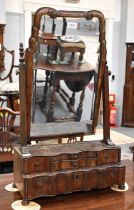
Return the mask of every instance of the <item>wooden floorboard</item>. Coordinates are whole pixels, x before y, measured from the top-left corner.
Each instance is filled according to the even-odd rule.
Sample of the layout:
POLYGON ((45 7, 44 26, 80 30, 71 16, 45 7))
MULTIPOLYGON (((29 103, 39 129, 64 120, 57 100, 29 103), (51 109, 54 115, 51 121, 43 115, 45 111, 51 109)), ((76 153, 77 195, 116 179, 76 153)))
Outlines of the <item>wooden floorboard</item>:
MULTIPOLYGON (((120 192, 115 192, 108 188, 106 189, 98 190, 94 190, 87 192, 79 192, 67 195, 63 195, 50 198, 45 198, 35 199, 35 201, 41 205, 41 210, 76 210, 74 209, 81 210, 134 210, 134 162, 128 161, 130 160, 125 160, 124 163, 125 163, 127 168, 126 173, 126 182, 127 182, 129 186, 129 190, 128 191, 119 193, 120 192)), ((18 192, 14 193, 10 192, 8 192, 4 189, 5 185, 10 183, 13 182, 13 174, 3 174, 5 175, 0 175, 0 210, 12 210, 11 206, 12 202, 21 198, 18 192)))

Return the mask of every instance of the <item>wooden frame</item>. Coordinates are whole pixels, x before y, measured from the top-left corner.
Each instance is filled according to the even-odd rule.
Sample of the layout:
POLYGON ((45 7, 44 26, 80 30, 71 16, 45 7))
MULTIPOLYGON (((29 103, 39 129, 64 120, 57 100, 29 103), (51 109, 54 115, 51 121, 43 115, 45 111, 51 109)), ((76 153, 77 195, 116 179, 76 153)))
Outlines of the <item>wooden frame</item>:
POLYGON ((33 54, 35 53, 36 47, 36 43, 38 40, 39 31, 40 27, 40 21, 42 16, 44 15, 48 15, 52 18, 61 17, 84 18, 88 20, 92 19, 93 17, 97 17, 99 20, 99 27, 100 35, 99 33, 100 51, 100 55, 99 68, 97 86, 97 90, 96 94, 94 112, 93 116, 92 129, 92 133, 94 133, 96 128, 98 119, 99 109, 101 94, 102 88, 103 90, 104 94, 103 100, 104 108, 104 140, 107 144, 110 138, 110 133, 109 124, 105 122, 109 122, 109 117, 108 98, 108 73, 106 57, 106 51, 105 28, 105 19, 102 13, 99 11, 94 10, 86 12, 80 11, 58 11, 54 9, 50 8, 42 8, 36 11, 34 18, 34 23, 32 27, 32 32, 31 36, 29 40, 29 45, 25 53, 25 61, 24 59, 20 59, 20 77, 22 76, 23 78, 20 82, 21 97, 22 97, 21 101, 22 101, 21 105, 22 121, 21 119, 22 135, 22 145, 26 145, 28 140, 29 138, 30 140, 31 119, 32 87, 33 70, 34 66, 33 61, 33 54), (105 84, 104 80, 107 81, 105 84), (26 88, 23 87, 25 86, 26 88))

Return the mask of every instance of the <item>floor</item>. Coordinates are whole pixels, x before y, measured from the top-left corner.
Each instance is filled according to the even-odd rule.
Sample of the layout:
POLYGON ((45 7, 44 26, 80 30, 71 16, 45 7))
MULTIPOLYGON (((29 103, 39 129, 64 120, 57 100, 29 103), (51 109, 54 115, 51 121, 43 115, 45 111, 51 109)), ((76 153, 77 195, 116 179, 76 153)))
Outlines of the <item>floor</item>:
POLYGON ((133 155, 130 150, 129 147, 132 145, 134 145, 134 128, 120 127, 116 128, 112 128, 111 131, 111 135, 115 144, 119 144, 121 147, 122 155, 122 159, 128 159, 132 160, 132 155, 133 155))
MULTIPOLYGON (((132 155, 133 155, 130 150, 129 147, 132 145, 134 145, 134 128, 120 127, 113 128, 112 126, 110 133, 111 134, 111 138, 114 144, 122 146, 121 147, 121 156, 122 160, 125 159, 133 160, 132 159, 132 155)), ((86 140, 91 140, 89 139, 96 140, 101 140, 103 137, 103 131, 101 127, 102 126, 98 126, 97 131, 96 129, 96 134, 93 136, 87 136, 83 139, 86 140)))

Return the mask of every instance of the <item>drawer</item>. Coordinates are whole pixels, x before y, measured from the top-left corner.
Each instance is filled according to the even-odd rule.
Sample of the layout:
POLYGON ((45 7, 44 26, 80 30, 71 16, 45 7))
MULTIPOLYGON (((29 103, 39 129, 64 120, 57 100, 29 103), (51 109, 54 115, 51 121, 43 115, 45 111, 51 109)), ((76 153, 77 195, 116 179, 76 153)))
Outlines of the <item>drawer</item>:
POLYGON ((58 171, 71 169, 75 169, 88 167, 92 167, 96 166, 96 158, 92 159, 94 158, 85 158, 81 159, 69 160, 53 161, 51 163, 51 171, 58 171))
POLYGON ((56 161, 65 160, 69 160, 73 159, 72 156, 72 154, 63 154, 59 155, 53 156, 51 158, 51 161, 56 161))
POLYGON ((97 186, 98 175, 97 174, 95 170, 90 171, 86 170, 88 171, 83 170, 85 171, 80 171, 76 172, 72 171, 72 172, 67 171, 64 173, 55 173, 51 174, 51 173, 47 175, 45 174, 41 176, 37 176, 27 179, 27 183, 28 189, 27 187, 28 193, 28 197, 29 199, 34 198, 40 196, 50 196, 57 195, 63 193, 70 193, 75 191, 86 190, 91 189, 97 186))
POLYGON ((79 164, 77 160, 76 161, 70 160, 72 161, 66 160, 60 160, 62 161, 57 161, 51 162, 51 169, 52 173, 54 171, 66 170, 71 169, 78 168, 79 165, 77 164, 79 164))
POLYGON ((31 158, 27 158, 23 159, 23 171, 24 173, 28 173, 43 172, 49 172, 50 170, 50 158, 48 157, 33 157, 31 158))
POLYGON ((83 151, 83 152, 71 154, 63 154, 51 157, 52 162, 53 161, 68 160, 74 160, 80 158, 96 158, 97 154, 95 151, 83 151))
POLYGON ((96 151, 86 151, 79 153, 79 157, 82 158, 96 158, 97 156, 97 155, 96 151))
POLYGON ((56 195, 57 193, 56 184, 57 180, 57 176, 55 175, 52 176, 50 175, 51 176, 47 175, 49 176, 43 175, 45 176, 41 176, 33 177, 29 179, 27 179, 28 193, 28 195, 29 199, 34 198, 40 196, 52 195, 56 195))
POLYGON ((115 163, 119 161, 119 150, 115 149, 110 149, 106 150, 103 150, 98 152, 97 157, 97 165, 109 163, 115 163))
POLYGON ((96 166, 96 158, 82 158, 84 159, 79 159, 79 168, 88 167, 92 167, 96 166))

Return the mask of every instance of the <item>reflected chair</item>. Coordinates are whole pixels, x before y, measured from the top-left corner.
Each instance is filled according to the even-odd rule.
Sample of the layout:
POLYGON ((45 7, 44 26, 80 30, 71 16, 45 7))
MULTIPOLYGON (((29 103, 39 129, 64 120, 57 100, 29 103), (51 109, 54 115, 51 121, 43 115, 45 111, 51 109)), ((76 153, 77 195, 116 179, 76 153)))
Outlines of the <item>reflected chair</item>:
MULTIPOLYGON (((46 28, 45 27, 45 22, 46 20, 44 16, 44 22, 42 27, 41 32, 38 36, 38 42, 36 47, 35 60, 38 64, 38 60, 39 54, 43 54, 42 55, 46 54, 46 58, 52 62, 57 60, 57 53, 58 49, 57 44, 57 34, 55 33, 56 29, 56 25, 55 20, 54 18, 52 22, 51 33, 48 33, 46 28), (45 45, 47 48, 48 49, 43 48, 45 49, 41 50, 41 44, 44 48, 45 45)), ((39 104, 40 108, 43 110, 46 104, 45 105, 47 91, 49 86, 51 86, 51 80, 52 76, 49 71, 44 70, 40 69, 35 69, 34 72, 33 92, 32 113, 32 123, 34 123, 35 119, 35 113, 37 102, 36 97, 37 99, 37 84, 44 83, 44 90, 42 100, 39 104)), ((66 34, 67 23, 66 18, 63 17, 62 20, 62 29, 61 34, 64 35, 66 34)))
POLYGON ((16 121, 19 121, 20 112, 16 112, 6 107, 7 108, 0 108, 0 173, 4 170, 2 166, 4 164, 2 163, 12 162, 13 160, 13 149, 15 145, 19 143, 19 136, 20 135, 16 134, 16 129, 18 134, 19 125, 16 125, 20 123, 16 121))

